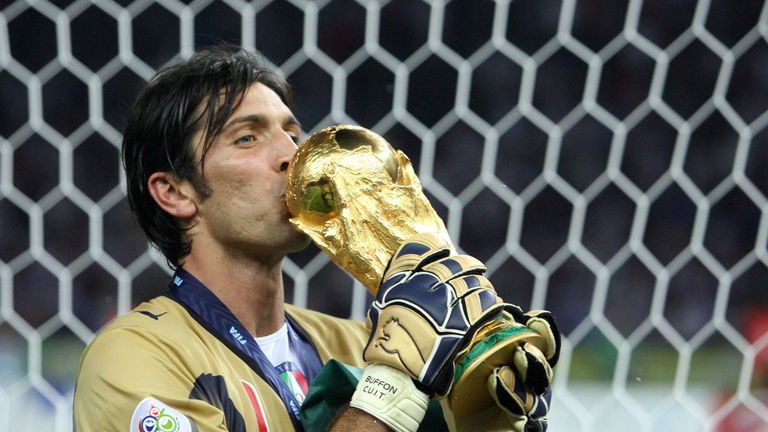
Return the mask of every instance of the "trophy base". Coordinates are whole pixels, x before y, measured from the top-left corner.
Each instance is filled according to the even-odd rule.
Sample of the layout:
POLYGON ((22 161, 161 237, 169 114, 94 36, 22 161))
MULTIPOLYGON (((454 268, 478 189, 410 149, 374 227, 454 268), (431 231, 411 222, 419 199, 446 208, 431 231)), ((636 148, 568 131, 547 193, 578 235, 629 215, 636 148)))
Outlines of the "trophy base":
POLYGON ((448 402, 452 412, 457 416, 465 416, 480 412, 495 404, 488 389, 487 381, 494 369, 506 365, 513 366, 513 358, 516 347, 525 341, 543 349, 545 341, 539 334, 509 318, 503 317, 480 329, 473 338, 469 350, 458 359, 456 366, 455 380, 452 388, 448 396, 448 402))

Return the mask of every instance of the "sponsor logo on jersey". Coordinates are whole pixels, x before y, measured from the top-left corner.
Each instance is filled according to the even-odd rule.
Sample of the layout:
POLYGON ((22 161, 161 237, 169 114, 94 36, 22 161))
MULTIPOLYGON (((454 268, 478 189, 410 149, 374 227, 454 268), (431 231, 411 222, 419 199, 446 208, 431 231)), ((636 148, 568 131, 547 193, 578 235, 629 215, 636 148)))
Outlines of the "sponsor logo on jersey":
POLYGON ((132 415, 130 429, 131 432, 192 432, 191 422, 182 414, 169 407, 159 400, 150 397, 143 400, 138 404, 132 415))
POLYGON ((258 432, 269 432, 269 428, 266 417, 266 411, 264 408, 263 403, 254 385, 246 380, 240 380, 250 401, 257 420, 258 432))
POLYGON ((139 310, 141 311, 136 311, 155 320, 159 320, 160 317, 166 314, 167 314, 167 312, 163 312, 159 314, 155 314, 149 311, 145 310, 139 310))

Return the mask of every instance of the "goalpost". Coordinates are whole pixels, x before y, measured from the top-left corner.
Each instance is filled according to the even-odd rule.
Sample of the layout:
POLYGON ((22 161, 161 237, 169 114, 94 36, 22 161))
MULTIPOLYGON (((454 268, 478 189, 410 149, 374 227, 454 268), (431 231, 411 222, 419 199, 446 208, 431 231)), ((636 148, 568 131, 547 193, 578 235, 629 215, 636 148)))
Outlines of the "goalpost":
MULTIPOLYGON (((119 154, 125 112, 144 81, 165 64, 189 56, 198 47, 223 41, 263 52, 293 85, 298 97, 296 112, 307 134, 336 123, 356 123, 374 130, 410 156, 428 195, 461 250, 486 262, 490 278, 503 298, 526 309, 550 309, 564 331, 563 353, 556 370, 550 430, 748 431, 768 428, 768 62, 768 6, 761 0, 442 0, 258 0, 254 1, 0 0, 0 430, 70 430, 74 376, 82 350, 104 324, 141 301, 163 292, 169 274, 163 257, 148 246, 129 215, 119 154)), ((364 289, 313 247, 285 260, 287 299, 296 304, 340 316, 362 319, 370 298, 364 289)))

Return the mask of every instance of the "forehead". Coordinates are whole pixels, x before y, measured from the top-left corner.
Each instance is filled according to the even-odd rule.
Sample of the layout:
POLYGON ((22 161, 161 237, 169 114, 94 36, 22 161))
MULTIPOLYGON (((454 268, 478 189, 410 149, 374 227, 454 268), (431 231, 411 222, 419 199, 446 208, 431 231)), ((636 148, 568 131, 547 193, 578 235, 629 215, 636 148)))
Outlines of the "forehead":
MULTIPOLYGON (((244 92, 239 104, 220 125, 215 135, 210 135, 207 127, 199 128, 195 131, 190 144, 192 145, 195 153, 204 155, 209 147, 213 145, 226 130, 228 125, 244 117, 257 118, 261 121, 269 122, 276 121, 282 123, 298 123, 289 108, 275 91, 260 82, 256 82, 248 87, 244 92)), ((223 102, 224 97, 222 93, 221 97, 223 102)), ((206 107, 201 106, 201 111, 206 107)))
POLYGON ((245 112, 250 112, 257 111, 264 114, 292 115, 290 110, 275 91, 262 83, 256 82, 246 89, 241 103, 238 107, 232 114, 230 118, 241 115, 245 112))

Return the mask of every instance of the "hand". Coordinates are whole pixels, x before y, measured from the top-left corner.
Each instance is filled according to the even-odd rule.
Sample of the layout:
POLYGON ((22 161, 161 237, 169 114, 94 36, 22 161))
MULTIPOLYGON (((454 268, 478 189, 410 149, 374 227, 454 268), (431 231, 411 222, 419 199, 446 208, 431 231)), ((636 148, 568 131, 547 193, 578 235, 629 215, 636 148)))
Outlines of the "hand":
POLYGON ((491 284, 483 275, 486 269, 482 263, 472 257, 464 255, 450 256, 448 247, 442 240, 430 235, 422 235, 405 242, 396 253, 387 270, 368 315, 373 330, 364 354, 365 361, 386 364, 407 373, 420 384, 421 389, 431 395, 445 396, 450 389, 454 375, 453 360, 457 353, 466 346, 477 328, 500 313, 503 305, 498 298, 491 284))
POLYGON ((476 329, 501 313, 503 305, 490 283, 483 275, 485 266, 474 258, 462 255, 451 255, 447 244, 434 235, 418 235, 403 243, 391 260, 375 299, 368 313, 371 335, 364 351, 364 358, 369 364, 352 401, 352 406, 362 409, 380 418, 396 430, 415 430, 421 418, 416 419, 418 412, 402 413, 401 406, 426 405, 430 396, 442 397, 448 393, 452 385, 454 373, 454 358, 469 342, 476 329), (401 403, 402 396, 391 395, 393 389, 418 402, 401 403), (414 380, 413 392, 404 390, 414 380))
POLYGON ((558 362, 560 347, 560 334, 553 316, 548 311, 532 311, 525 313, 515 307, 510 309, 517 321, 522 323, 542 336, 544 343, 541 348, 526 342, 516 347, 513 357, 513 365, 496 368, 488 379, 488 387, 492 397, 510 420, 515 431, 524 432, 543 432, 547 430, 547 416, 551 400, 552 367, 558 362))

